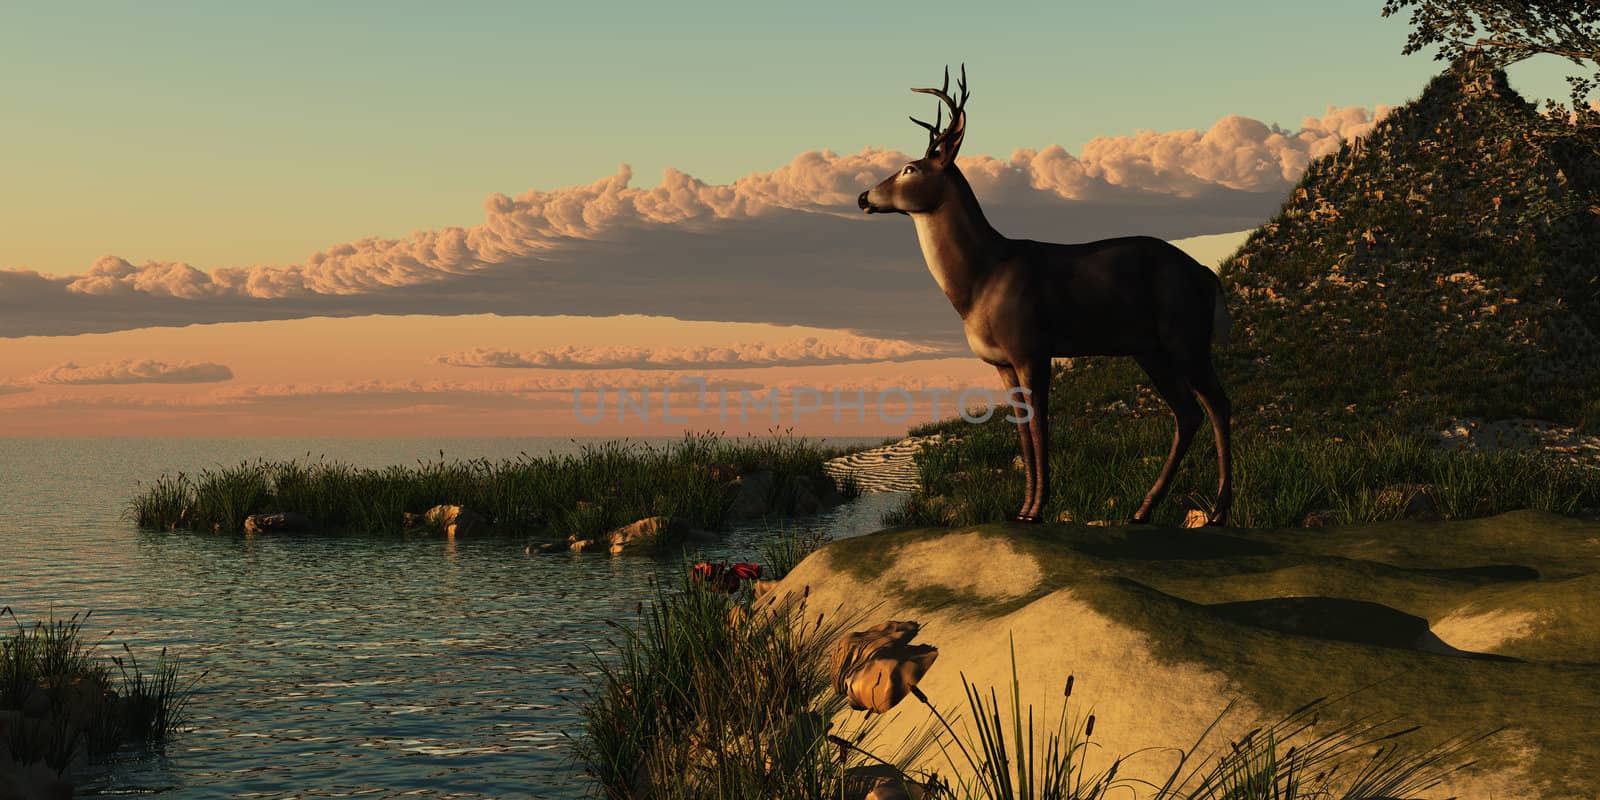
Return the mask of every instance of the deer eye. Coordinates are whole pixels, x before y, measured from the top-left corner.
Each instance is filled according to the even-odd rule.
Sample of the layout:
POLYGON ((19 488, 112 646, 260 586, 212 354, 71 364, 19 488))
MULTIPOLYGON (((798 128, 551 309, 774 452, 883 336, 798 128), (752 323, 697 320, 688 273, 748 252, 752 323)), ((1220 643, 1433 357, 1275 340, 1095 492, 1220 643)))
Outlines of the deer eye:
POLYGON ((909 175, 914 174, 918 171, 915 165, 908 164, 902 171, 902 175, 909 175))

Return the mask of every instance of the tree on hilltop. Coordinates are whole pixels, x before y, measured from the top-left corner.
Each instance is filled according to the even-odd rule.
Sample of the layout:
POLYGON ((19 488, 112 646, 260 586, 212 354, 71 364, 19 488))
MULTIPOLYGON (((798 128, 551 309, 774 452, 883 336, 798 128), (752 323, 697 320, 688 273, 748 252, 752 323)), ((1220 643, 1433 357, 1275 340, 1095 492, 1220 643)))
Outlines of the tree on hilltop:
POLYGON ((1545 116, 1532 121, 1531 134, 1570 141, 1600 155, 1600 111, 1588 99, 1600 86, 1600 3, 1595 0, 1386 0, 1382 13, 1385 18, 1410 9, 1411 31, 1403 52, 1408 55, 1438 45, 1437 59, 1452 61, 1481 56, 1497 69, 1542 54, 1566 59, 1583 73, 1567 76, 1572 91, 1568 102, 1548 99, 1545 116))

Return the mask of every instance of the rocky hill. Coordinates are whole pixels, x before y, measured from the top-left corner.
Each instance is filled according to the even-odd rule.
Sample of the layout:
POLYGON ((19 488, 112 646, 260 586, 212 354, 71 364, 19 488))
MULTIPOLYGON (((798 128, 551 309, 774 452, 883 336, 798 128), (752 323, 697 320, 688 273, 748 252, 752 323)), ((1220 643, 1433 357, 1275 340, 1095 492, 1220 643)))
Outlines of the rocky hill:
POLYGON ((1503 73, 1459 61, 1430 83, 1420 97, 1384 118, 1371 134, 1312 164, 1275 219, 1257 230, 1222 269, 1235 321, 1225 378, 1262 423, 1338 429, 1378 415, 1414 427, 1436 427, 1453 417, 1533 417, 1572 424, 1594 434, 1600 427, 1600 302, 1600 170, 1577 149, 1529 135, 1516 123, 1540 112, 1510 88, 1503 73))

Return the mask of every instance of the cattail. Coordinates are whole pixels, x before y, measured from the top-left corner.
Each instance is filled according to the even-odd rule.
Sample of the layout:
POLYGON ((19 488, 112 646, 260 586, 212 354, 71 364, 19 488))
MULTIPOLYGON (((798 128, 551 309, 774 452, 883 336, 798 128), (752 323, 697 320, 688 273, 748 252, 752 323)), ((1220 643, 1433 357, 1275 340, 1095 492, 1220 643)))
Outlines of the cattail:
POLYGON ((1092 713, 1088 718, 1086 725, 1085 732, 1085 736, 1092 736, 1096 718, 1092 713))
POLYGON ((1074 675, 1069 674, 1069 676, 1066 682, 1064 692, 1065 697, 1071 697, 1074 681, 1074 675))

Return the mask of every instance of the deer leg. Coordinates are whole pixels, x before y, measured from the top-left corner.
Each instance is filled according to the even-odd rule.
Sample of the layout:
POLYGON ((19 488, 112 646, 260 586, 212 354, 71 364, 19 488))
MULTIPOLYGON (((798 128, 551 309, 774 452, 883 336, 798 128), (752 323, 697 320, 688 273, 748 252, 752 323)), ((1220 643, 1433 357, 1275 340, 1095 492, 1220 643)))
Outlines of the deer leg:
POLYGON ((1028 522, 1039 522, 1050 499, 1049 433, 1048 402, 1050 375, 1050 362, 1048 358, 1038 361, 1021 361, 1015 362, 1019 384, 1029 390, 1026 400, 1031 409, 1028 433, 1031 440, 1031 457, 1033 484, 1027 503, 1019 519, 1028 522))
MULTIPOLYGON (((1035 492, 1036 478, 1033 457, 1033 443, 1030 428, 1031 422, 1018 422, 1017 426, 1019 435, 1021 457, 1026 477, 1026 486, 1023 506, 1014 518, 1018 521, 1029 521, 1025 518, 1035 492)), ((1020 386, 1017 371, 1012 367, 1008 365, 996 367, 1007 390, 1009 400, 1012 396, 1012 390, 1020 386)), ((1024 416, 1013 409, 1012 415, 1018 418, 1024 416)))
POLYGON ((1215 526, 1225 525, 1232 499, 1231 460, 1231 409, 1229 401, 1215 373, 1208 356, 1193 373, 1194 389, 1210 418, 1214 433, 1218 459, 1219 481, 1215 505, 1207 524, 1215 526))
POLYGON ((1174 440, 1166 462, 1153 486, 1132 518, 1133 523, 1149 523, 1154 508, 1166 495, 1172 480, 1189 446, 1201 420, 1201 411, 1192 393, 1191 386, 1169 358, 1162 356, 1140 356, 1135 358, 1149 376, 1155 389, 1169 407, 1176 424, 1174 440))

